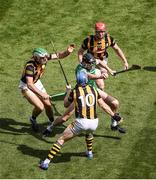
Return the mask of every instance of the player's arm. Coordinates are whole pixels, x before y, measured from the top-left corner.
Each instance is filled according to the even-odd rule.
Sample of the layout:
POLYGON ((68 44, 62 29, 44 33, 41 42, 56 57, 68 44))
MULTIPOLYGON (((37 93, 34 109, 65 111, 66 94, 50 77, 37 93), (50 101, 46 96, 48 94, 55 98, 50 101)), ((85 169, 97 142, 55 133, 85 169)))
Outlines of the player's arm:
POLYGON ((109 66, 102 61, 97 59, 96 62, 97 64, 104 68, 112 75, 115 75, 113 74, 117 71, 115 71, 108 67, 109 66))
POLYGON ((85 39, 84 40, 81 46, 81 47, 78 51, 78 59, 81 64, 83 56, 84 52, 88 49, 87 43, 88 44, 89 37, 88 37, 85 39))
POLYGON ((82 47, 78 50, 78 59, 81 64, 83 56, 83 55, 85 51, 82 47))
POLYGON ((112 45, 112 47, 122 62, 124 66, 124 69, 128 69, 128 62, 123 52, 117 44, 116 42, 113 47, 112 45))
POLYGON ((67 92, 65 97, 64 100, 64 107, 66 107, 66 108, 70 106, 70 105, 73 101, 73 91, 71 89, 71 85, 67 85, 66 88, 66 92, 67 92))
POLYGON ((92 80, 100 79, 104 79, 108 78, 108 75, 105 73, 99 74, 101 75, 92 74, 87 72, 88 78, 89 79, 94 79, 92 80))
POLYGON ((54 53, 56 54, 50 54, 49 58, 47 59, 50 60, 55 60, 64 58, 71 54, 74 50, 75 48, 75 44, 70 44, 65 51, 59 52, 54 53))

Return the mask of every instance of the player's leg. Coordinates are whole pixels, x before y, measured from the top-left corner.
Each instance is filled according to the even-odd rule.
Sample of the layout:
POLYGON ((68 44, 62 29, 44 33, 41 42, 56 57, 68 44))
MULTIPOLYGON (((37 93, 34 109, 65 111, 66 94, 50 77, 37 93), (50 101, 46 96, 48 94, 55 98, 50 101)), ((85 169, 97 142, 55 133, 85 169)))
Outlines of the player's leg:
POLYGON ((70 124, 65 130, 63 133, 53 145, 47 156, 47 157, 44 161, 43 160, 39 166, 41 169, 46 170, 48 169, 49 164, 56 155, 61 149, 63 144, 67 141, 76 136, 76 134, 72 131, 71 127, 74 125, 70 124))
POLYGON ((42 100, 42 102, 43 102, 46 114, 50 122, 53 122, 54 121, 54 117, 51 103, 50 99, 45 99, 47 100, 42 100))
POLYGON ((71 103, 70 105, 66 110, 64 114, 56 119, 53 124, 55 126, 60 125, 65 122, 71 117, 74 112, 74 103, 71 103))
MULTIPOLYGON (((50 99, 45 99, 47 100, 41 99, 40 99, 44 105, 45 111, 48 118, 50 122, 53 122, 54 121, 54 117, 51 103, 50 99)), ((47 94, 46 90, 43 85, 41 81, 39 80, 34 84, 41 92, 42 90, 42 92, 47 94)))
POLYGON ((92 159, 93 157, 92 149, 93 141, 94 138, 92 133, 88 133, 85 135, 85 139, 87 147, 86 156, 89 158, 87 159, 92 159))
POLYGON ((53 121, 46 129, 43 133, 43 137, 46 137, 50 135, 54 127, 62 124, 68 120, 72 115, 74 112, 74 103, 72 103, 66 110, 64 114, 61 116, 60 116, 53 121))
MULTIPOLYGON (((109 95, 105 92, 100 89, 98 89, 98 91, 100 95, 106 104, 110 106, 111 110, 115 113, 118 112, 119 106, 119 101, 113 97, 109 95)), ((125 129, 119 126, 119 123, 123 121, 123 119, 119 122, 118 122, 112 118, 111 119, 111 124, 110 126, 112 130, 117 130, 121 133, 125 133, 126 132, 125 129)))
POLYGON ((38 131, 38 126, 36 120, 36 119, 39 115, 44 109, 44 105, 37 95, 30 90, 28 89, 24 89, 26 90, 21 90, 21 91, 23 95, 28 101, 28 102, 34 106, 34 108, 32 112, 32 116, 30 117, 30 121, 32 125, 32 129, 35 131, 38 131))
POLYGON ((67 141, 71 139, 82 132, 84 129, 84 131, 88 131, 92 132, 92 131, 96 130, 96 129, 98 125, 98 119, 76 119, 75 121, 68 126, 60 137, 57 141, 58 142, 54 143, 51 149, 48 154, 47 158, 43 161, 41 163, 39 167, 44 170, 47 170, 50 162, 52 162, 51 161, 61 149, 62 145, 67 141))

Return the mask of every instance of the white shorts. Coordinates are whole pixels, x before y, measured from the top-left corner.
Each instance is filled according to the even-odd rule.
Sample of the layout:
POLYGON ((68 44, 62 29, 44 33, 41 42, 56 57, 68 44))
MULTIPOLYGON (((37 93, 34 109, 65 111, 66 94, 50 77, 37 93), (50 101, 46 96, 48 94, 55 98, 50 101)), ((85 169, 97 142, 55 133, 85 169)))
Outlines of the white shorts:
POLYGON ((84 131, 88 133, 88 132, 92 132, 95 131, 98 126, 98 118, 94 119, 86 119, 80 118, 82 119, 76 119, 73 123, 73 127, 71 127, 72 132, 77 135, 78 134, 79 134, 84 131))
MULTIPOLYGON (((33 84, 38 88, 38 89, 44 93, 46 92, 46 91, 43 85, 39 79, 36 83, 33 84)), ((29 89, 26 83, 25 83, 21 81, 20 80, 19 89, 24 90, 28 90, 29 89)))

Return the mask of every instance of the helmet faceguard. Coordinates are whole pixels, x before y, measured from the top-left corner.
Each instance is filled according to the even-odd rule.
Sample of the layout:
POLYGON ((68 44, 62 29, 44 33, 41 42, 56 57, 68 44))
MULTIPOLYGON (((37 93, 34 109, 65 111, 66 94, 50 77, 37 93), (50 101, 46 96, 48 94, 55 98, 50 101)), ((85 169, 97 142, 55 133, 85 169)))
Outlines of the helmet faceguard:
POLYGON ((91 70, 94 66, 96 63, 96 61, 92 54, 88 53, 87 53, 85 54, 84 54, 82 59, 82 63, 81 63, 84 68, 88 70, 91 70))
POLYGON ((32 55, 33 53, 33 57, 38 64, 46 64, 48 59, 49 54, 48 53, 45 49, 41 48, 36 48, 34 49, 32 55))
POLYGON ((86 85, 88 81, 88 77, 87 73, 83 71, 79 71, 76 75, 76 80, 78 85, 85 86, 86 86, 86 85))

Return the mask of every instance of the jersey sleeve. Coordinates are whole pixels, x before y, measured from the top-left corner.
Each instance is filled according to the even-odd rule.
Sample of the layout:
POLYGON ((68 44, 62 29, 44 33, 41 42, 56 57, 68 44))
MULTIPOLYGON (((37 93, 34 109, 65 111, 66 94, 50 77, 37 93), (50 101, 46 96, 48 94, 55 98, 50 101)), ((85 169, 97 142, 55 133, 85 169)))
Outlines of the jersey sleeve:
POLYGON ((25 69, 25 76, 33 77, 34 73, 34 66, 32 65, 27 65, 25 69))
POLYGON ((87 50, 88 49, 88 45, 89 37, 86 37, 88 38, 84 39, 81 47, 85 50, 87 50))
POLYGON ((74 95, 72 90, 69 95, 68 100, 69 102, 73 102, 73 98, 74 100, 73 95, 74 95))

